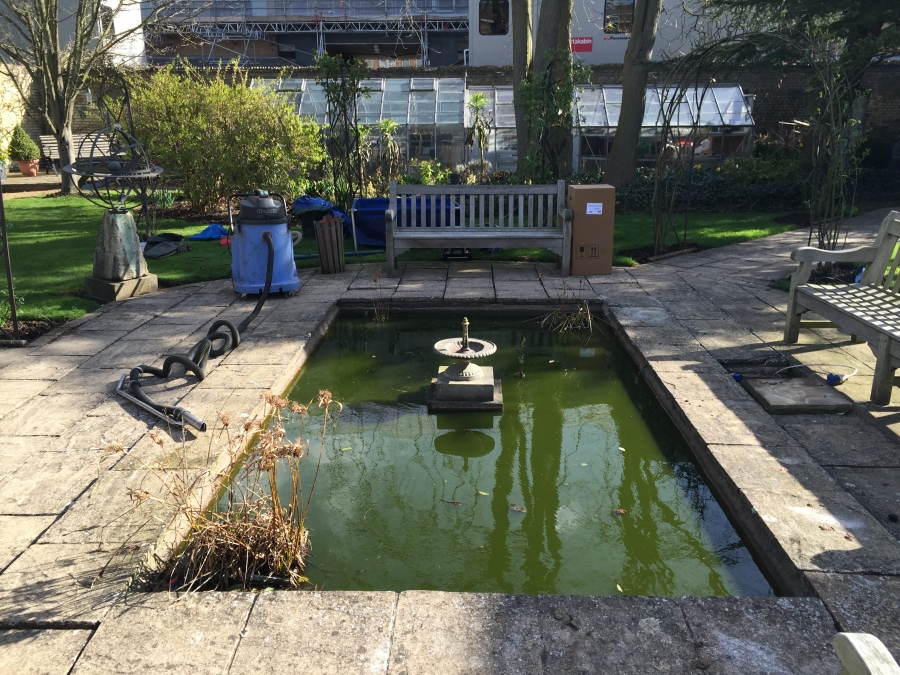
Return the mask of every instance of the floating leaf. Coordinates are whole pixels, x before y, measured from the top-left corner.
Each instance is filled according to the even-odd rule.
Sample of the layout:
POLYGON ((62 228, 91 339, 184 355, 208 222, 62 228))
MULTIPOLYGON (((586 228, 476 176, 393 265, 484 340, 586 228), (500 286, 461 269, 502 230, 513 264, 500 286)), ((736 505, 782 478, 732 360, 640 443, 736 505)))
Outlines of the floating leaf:
POLYGON ((457 507, 461 506, 461 503, 456 501, 442 500, 441 501, 445 503, 450 504, 455 507, 457 507))
POLYGON ((613 510, 616 515, 624 515, 628 512, 624 509, 620 508, 617 508, 613 510))
POLYGON ((489 493, 482 491, 478 491, 478 494, 482 496, 489 496, 489 493))
POLYGON ((521 513, 526 513, 526 508, 522 506, 516 505, 510 505, 510 509, 513 511, 521 513))
POLYGON ((584 467, 588 466, 588 464, 586 463, 582 463, 581 466, 584 467))
POLYGON ((620 451, 624 453, 625 452, 625 448, 620 446, 619 449, 620 451))
POLYGON ((352 449, 352 446, 348 446, 340 448, 342 452, 343 451, 348 451, 352 449))
POLYGON ((622 588, 619 584, 616 584, 616 589, 617 587, 618 592, 623 593, 624 593, 623 589, 622 588))
POLYGON ((555 360, 550 360, 549 363, 551 364, 555 363, 555 360))

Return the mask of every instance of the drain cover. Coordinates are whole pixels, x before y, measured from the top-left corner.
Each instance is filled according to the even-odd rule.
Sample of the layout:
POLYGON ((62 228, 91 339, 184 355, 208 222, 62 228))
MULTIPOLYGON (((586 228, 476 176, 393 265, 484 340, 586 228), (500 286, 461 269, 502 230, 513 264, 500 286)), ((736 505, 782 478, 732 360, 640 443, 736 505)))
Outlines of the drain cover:
POLYGON ((819 379, 805 376, 786 378, 745 377, 740 383, 769 413, 845 413, 851 411, 853 403, 849 397, 819 379))

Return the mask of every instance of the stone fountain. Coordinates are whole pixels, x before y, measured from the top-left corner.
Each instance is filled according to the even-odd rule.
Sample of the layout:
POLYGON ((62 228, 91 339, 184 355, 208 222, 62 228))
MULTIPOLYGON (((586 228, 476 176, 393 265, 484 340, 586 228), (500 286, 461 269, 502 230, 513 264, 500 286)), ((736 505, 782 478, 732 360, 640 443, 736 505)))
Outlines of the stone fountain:
POLYGON ((458 360, 453 365, 439 367, 438 377, 433 379, 428 399, 428 412, 473 411, 499 412, 503 410, 502 388, 500 380, 495 380, 492 366, 478 366, 473 360, 494 354, 498 348, 490 341, 469 337, 468 333, 469 321, 464 317, 462 338, 451 338, 438 341, 434 346, 435 353, 458 360))

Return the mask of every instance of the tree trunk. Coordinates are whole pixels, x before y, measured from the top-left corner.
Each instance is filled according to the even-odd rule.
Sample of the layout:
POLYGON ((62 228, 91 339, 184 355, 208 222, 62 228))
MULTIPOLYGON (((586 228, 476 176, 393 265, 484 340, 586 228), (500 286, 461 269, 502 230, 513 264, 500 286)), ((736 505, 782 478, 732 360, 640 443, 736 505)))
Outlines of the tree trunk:
POLYGON ((623 64, 623 96, 620 116, 612 149, 607 162, 604 181, 617 187, 626 185, 635 179, 637 146, 642 125, 649 68, 661 10, 662 0, 636 0, 633 30, 630 37, 623 64))
POLYGON ((550 62, 547 55, 558 47, 560 23, 563 19, 567 22, 571 22, 571 12, 567 11, 571 4, 571 0, 542 0, 535 41, 533 64, 533 73, 540 74, 545 72, 550 62))
POLYGON ((512 0, 511 4, 513 39, 513 62, 514 102, 516 125, 517 153, 518 158, 523 159, 529 146, 525 109, 521 101, 521 97, 518 91, 518 84, 524 81, 528 76, 532 65, 533 47, 532 20, 532 0, 512 0))
MULTIPOLYGON (((571 18, 574 7, 574 0, 563 0, 563 6, 558 28, 556 49, 560 52, 566 52, 571 60, 571 18)), ((573 129, 570 129, 566 135, 560 139, 561 147, 559 155, 560 159, 558 177, 564 179, 572 174, 572 161, 573 129)))
MULTIPOLYGON (((58 146, 60 161, 60 169, 70 164, 74 163, 77 158, 77 150, 74 146, 73 136, 70 122, 66 121, 59 129, 56 135, 58 146)), ((73 175, 61 170, 61 193, 65 195, 71 194, 73 188, 74 180, 73 175)))

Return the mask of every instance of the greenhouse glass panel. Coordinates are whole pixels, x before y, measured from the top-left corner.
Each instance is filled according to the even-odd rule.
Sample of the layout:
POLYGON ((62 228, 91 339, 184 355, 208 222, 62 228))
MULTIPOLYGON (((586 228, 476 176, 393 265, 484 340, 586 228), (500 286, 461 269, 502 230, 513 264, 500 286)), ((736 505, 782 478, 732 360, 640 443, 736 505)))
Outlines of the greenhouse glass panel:
POLYGON ((748 125, 752 123, 750 119, 749 110, 747 106, 742 92, 740 88, 736 87, 732 88, 714 89, 713 91, 725 124, 730 125, 748 125))
POLYGON ((494 128, 515 128, 515 117, 513 97, 514 96, 512 88, 497 88, 495 92, 495 101, 494 128))
POLYGON ((457 124, 462 125, 464 121, 464 104, 465 92, 464 79, 443 79, 438 81, 437 108, 437 124, 457 124))
POLYGON ((278 85, 278 91, 302 91, 305 80, 301 78, 289 78, 280 81, 278 85))
POLYGON ((592 88, 583 90, 577 92, 576 107, 576 124, 585 127, 600 127, 607 126, 608 122, 603 99, 603 92, 602 88, 592 88))
POLYGON ((642 126, 647 127, 654 127, 661 126, 663 122, 659 96, 657 89, 653 88, 646 89, 644 116, 643 114, 642 126))
POLYGON ((622 96, 622 87, 609 87, 603 86, 603 94, 607 117, 609 127, 617 127, 620 115, 622 96))
POLYGON ((413 91, 410 96, 409 121, 412 124, 428 124, 433 125, 435 122, 436 92, 432 91, 413 91))
POLYGON ((324 90, 320 85, 308 83, 302 97, 299 110, 299 114, 303 116, 313 116, 318 124, 326 124, 327 99, 324 90))
POLYGON ((406 124, 409 117, 410 89, 408 80, 385 80, 384 101, 382 111, 382 118, 390 118, 401 124, 406 124))
POLYGON ((371 91, 369 98, 361 97, 358 106, 359 123, 366 125, 374 125, 379 123, 381 119, 381 111, 383 92, 379 91, 371 91))

